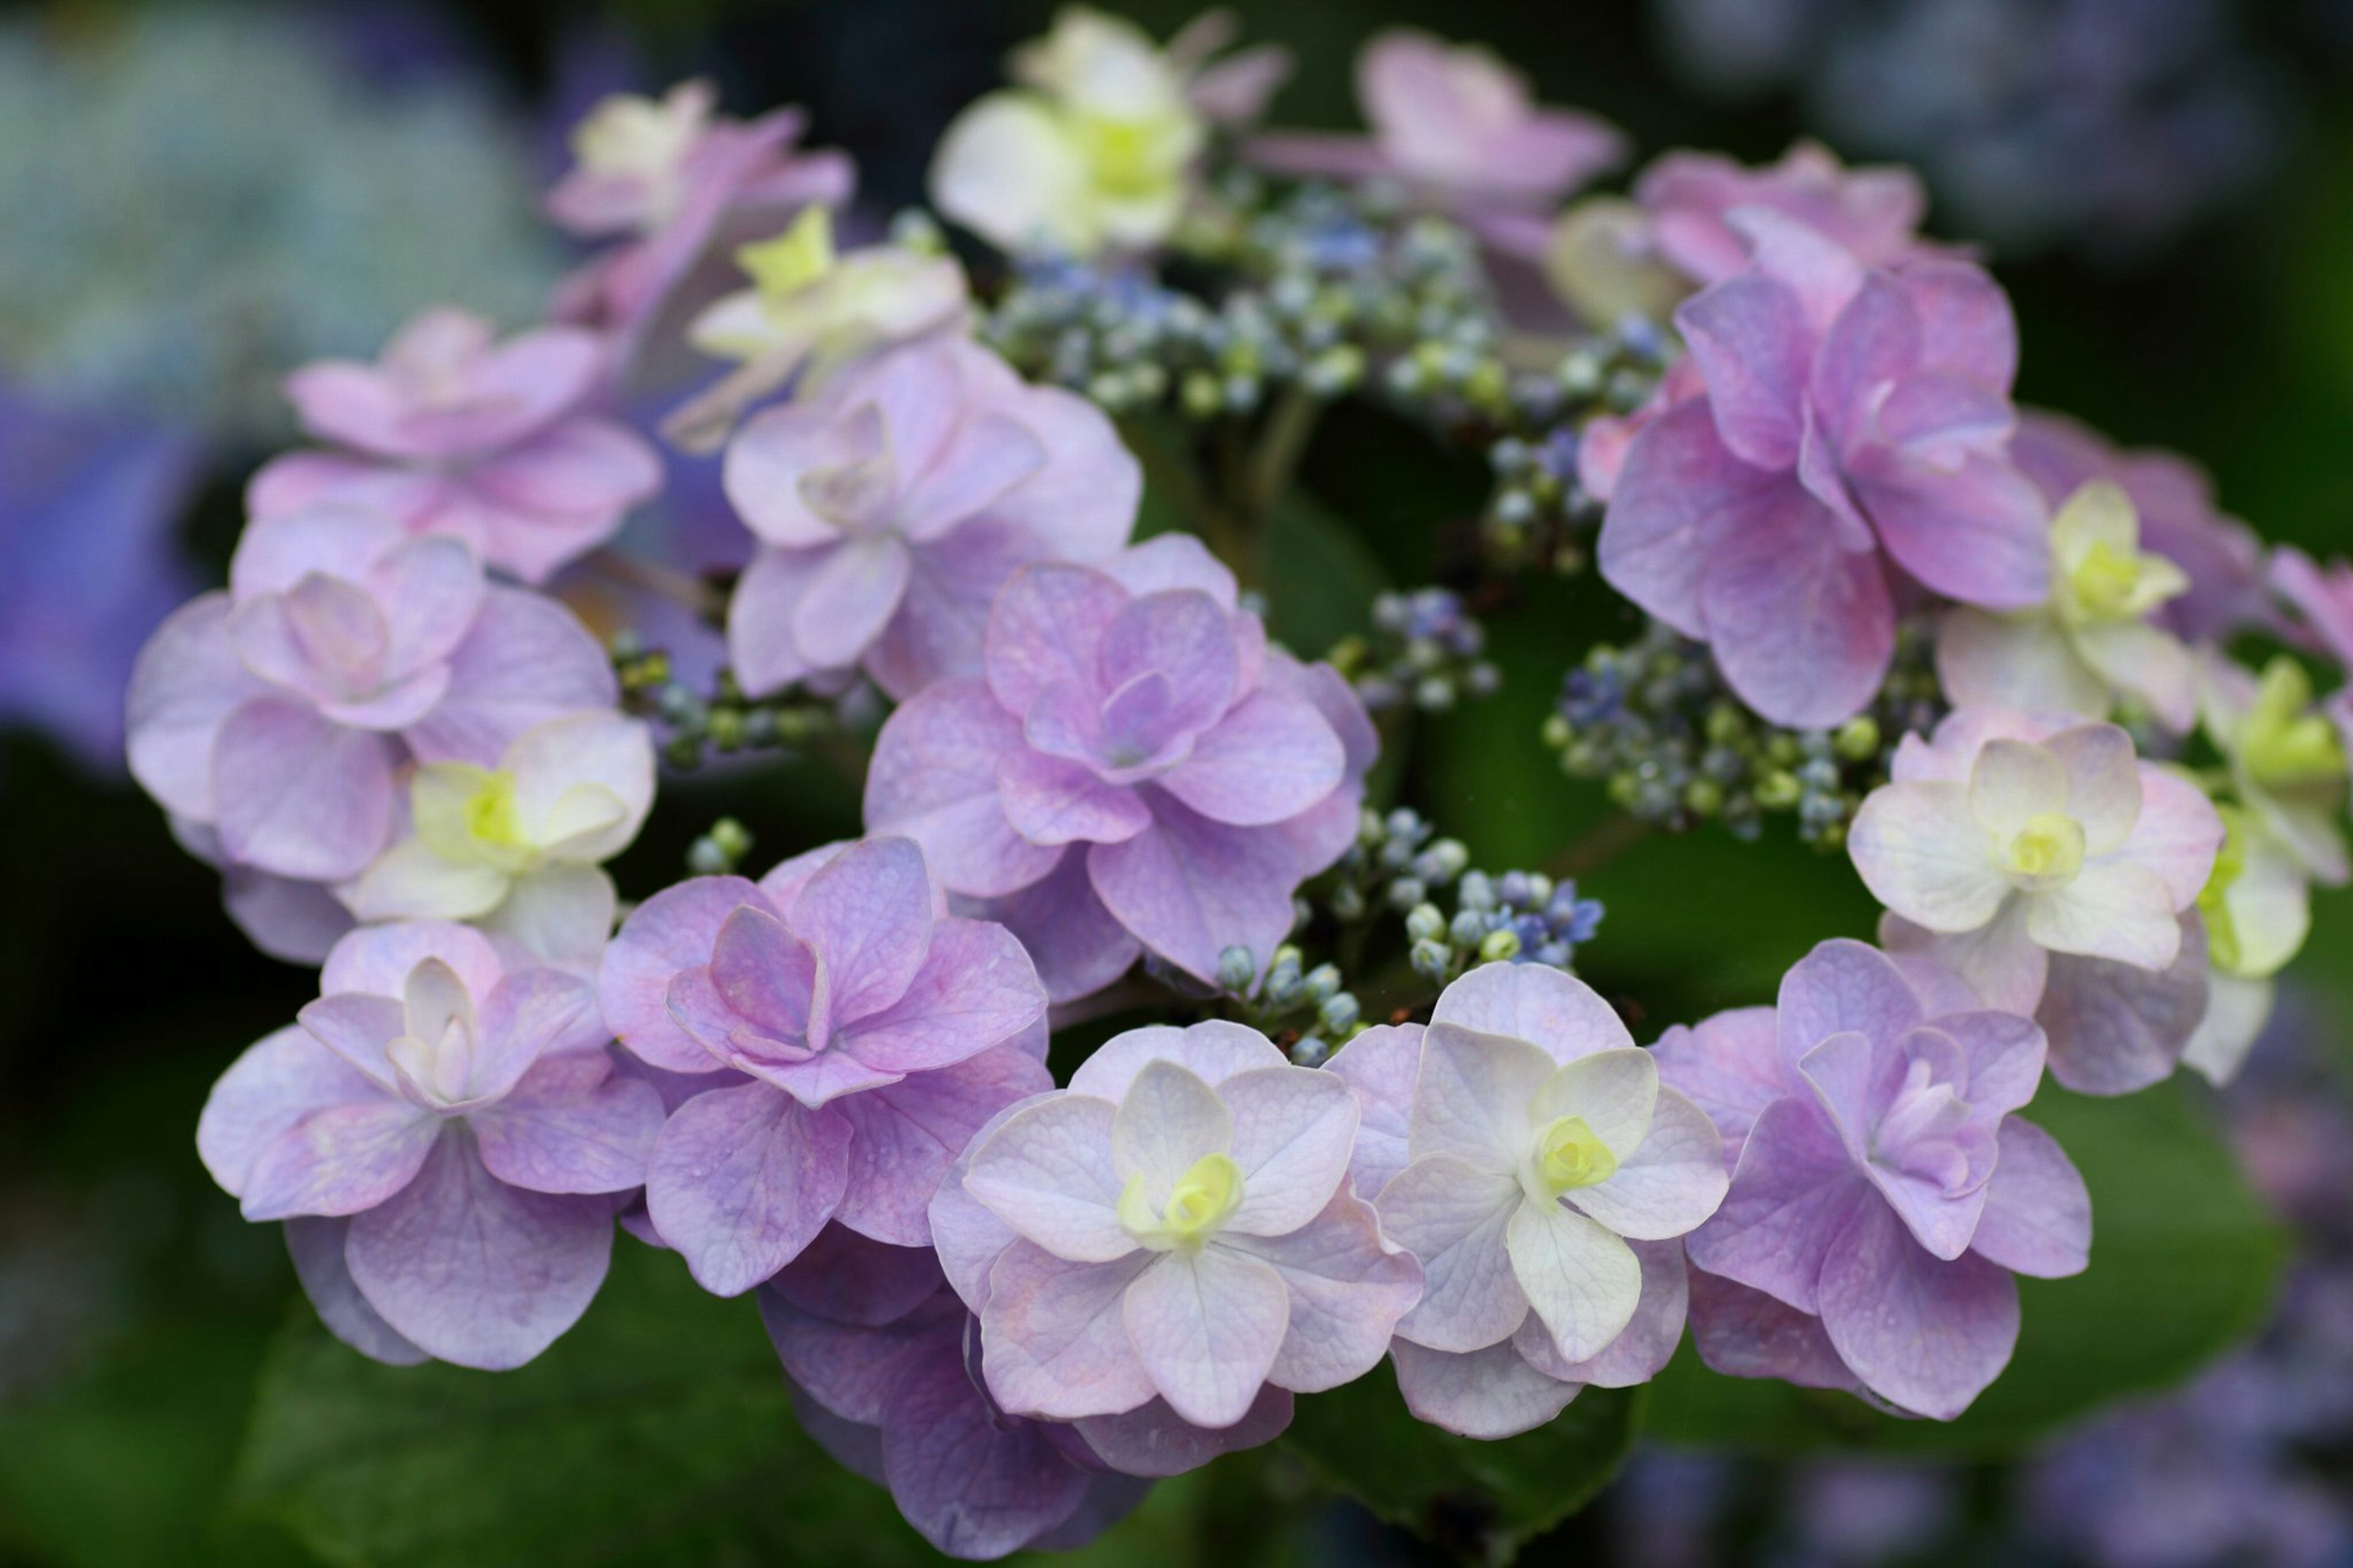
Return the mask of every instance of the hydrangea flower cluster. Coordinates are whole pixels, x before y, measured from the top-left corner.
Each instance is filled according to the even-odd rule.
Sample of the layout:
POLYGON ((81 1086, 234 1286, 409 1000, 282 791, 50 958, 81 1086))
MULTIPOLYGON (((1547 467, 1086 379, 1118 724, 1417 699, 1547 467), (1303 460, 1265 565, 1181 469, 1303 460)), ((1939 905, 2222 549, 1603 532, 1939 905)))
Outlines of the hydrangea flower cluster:
POLYGON ((2347 879, 2348 698, 2316 700, 2312 662, 2353 658, 2353 574, 2258 545, 2184 468, 2011 405, 2017 331, 1990 275, 1921 237, 1917 182, 1801 146, 1767 170, 1671 153, 1615 196, 1553 210, 1625 145, 1591 117, 1536 105, 1509 66, 1417 34, 1376 38, 1362 60, 1370 139, 1243 137, 1283 69, 1208 17, 1164 47, 1124 22, 1072 7, 942 144, 934 205, 1008 257, 975 288, 925 216, 841 254, 830 236, 855 174, 788 110, 737 121, 701 84, 596 109, 549 214, 598 241, 544 321, 505 338, 457 309, 421 314, 375 361, 313 363, 287 384, 315 449, 265 468, 228 577, 154 634, 130 687, 129 762, 262 947, 322 966, 320 996, 215 1087, 198 1150, 251 1220, 278 1221, 326 1325, 377 1359, 506 1368, 532 1359, 588 1310, 619 1226, 720 1297, 755 1294, 806 1426, 944 1552, 976 1557, 1087 1540, 1164 1478, 1281 1435, 1300 1405, 1388 1363, 1411 1415, 1454 1435, 1502 1440, 1662 1370, 1689 1324, 1705 1363, 1952 1420, 2002 1372, 2021 1328, 2015 1280, 2086 1268, 2090 1200, 2064 1151, 2019 1115, 2043 1079, 2105 1096, 2235 1067, 2308 922, 2308 883, 2347 879), (1600 923, 1607 865, 1489 872, 1398 795, 1423 716, 1494 684, 1479 620, 1519 608, 1514 572, 1585 564, 1651 621, 1637 643, 1582 652, 1548 739, 1633 817, 1668 828, 1789 811, 1884 907, 1876 946, 1833 935, 1782 976, 1776 1002, 1671 1027, 1650 1047, 1574 969, 1600 923), (1500 487, 1437 589, 1381 596, 1327 663, 1270 636, 1267 542, 1324 404, 1358 389, 1485 456, 1500 487), (656 808, 658 763, 791 744, 844 773, 865 831, 738 876, 752 834, 730 817, 696 840, 686 879, 623 889, 607 868, 656 808), (623 547, 628 516, 690 483, 621 414, 649 395, 673 448, 710 449, 733 552, 719 566, 623 547), (724 631, 726 668, 705 680, 632 626, 597 646, 617 582, 724 631), (2260 672, 2232 662, 2242 633, 2279 645, 2260 672), (1113 422, 1170 397, 1191 419, 1113 422))

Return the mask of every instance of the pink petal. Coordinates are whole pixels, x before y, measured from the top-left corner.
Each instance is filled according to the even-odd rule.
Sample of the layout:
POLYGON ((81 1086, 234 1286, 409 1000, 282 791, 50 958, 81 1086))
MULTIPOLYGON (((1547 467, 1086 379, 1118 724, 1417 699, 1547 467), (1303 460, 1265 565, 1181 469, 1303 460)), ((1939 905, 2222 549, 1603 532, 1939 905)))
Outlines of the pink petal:
POLYGON ((1632 1047, 1634 1042, 1616 1011, 1584 982, 1547 965, 1494 963, 1474 966, 1445 989, 1432 1010, 1431 1022, 1535 1044, 1559 1064, 1601 1051, 1632 1047))
POLYGON ((1736 1163, 1748 1131, 1765 1106, 1788 1090, 1780 1065, 1775 1009, 1767 1005, 1727 1010, 1691 1026, 1672 1026, 1651 1048, 1662 1084, 1675 1089, 1701 1108, 1720 1132, 1727 1171, 1736 1163))
POLYGON ((1289 1066, 1259 1069, 1229 1079, 1219 1092, 1233 1115, 1230 1155, 1243 1176, 1243 1202, 1227 1222, 1229 1231, 1258 1237, 1285 1237, 1315 1218, 1339 1189, 1346 1173, 1358 1124, 1358 1103, 1344 1080, 1317 1070, 1289 1066))
POLYGON ((2048 509, 2031 483, 2007 461, 1972 454, 1951 471, 1875 453, 1847 470, 1848 483, 1892 559, 1932 591, 1960 602, 1995 610, 2022 609, 2041 604, 2049 595, 2048 509))
POLYGON ((1513 1271, 1505 1240, 1507 1226, 1525 1200, 1517 1183, 1511 1175, 1481 1170, 1449 1155, 1416 1158, 1375 1199, 1381 1227, 1390 1239, 1411 1254, 1423 1270, 1424 1295, 1398 1322, 1398 1334, 1433 1349, 1468 1352, 1508 1339, 1529 1311, 1527 1300, 1513 1271))
MULTIPOLYGON (((1843 549, 1829 512, 1793 479, 1772 490, 1755 491, 1735 524, 1715 542, 1704 563, 1700 602, 1710 649, 1729 685, 1762 717, 1794 728, 1829 728, 1854 715, 1876 694, 1893 656, 1894 616, 1883 568, 1875 555, 1843 549)), ((1612 510, 1623 501, 1643 444, 1639 440, 1612 510)))
POLYGON ((1288 1326, 1268 1375, 1278 1385, 1304 1394, 1336 1387, 1367 1373, 1389 1347, 1398 1322, 1421 1296, 1422 1272, 1410 1256, 1385 1244, 1372 1206, 1350 1194, 1336 1191, 1323 1211, 1304 1226, 1282 1236, 1244 1235, 1229 1227, 1221 1233, 1218 1248, 1246 1254, 1271 1266, 1281 1277, 1290 1296, 1288 1326))
POLYGON ((1689 343, 1707 389, 1707 405, 1723 445, 1738 460, 1759 468, 1786 472, 1796 464, 1802 430, 1802 409, 1811 343, 1798 297, 1786 287, 1759 274, 1746 274, 1720 282, 1681 305, 1675 320, 1689 343))
POLYGON ((1413 1089, 1421 1054, 1421 1025, 1374 1026, 1355 1036, 1325 1064, 1326 1069, 1347 1083, 1359 1101, 1360 1125, 1352 1151, 1349 1174, 1351 1190, 1366 1198, 1377 1193, 1408 1162, 1409 1122, 1413 1089))
POLYGON ((1074 1091, 1042 1100, 1016 1114, 974 1151, 964 1184, 965 1190, 1029 1241, 1060 1258, 1091 1263, 1110 1262, 1137 1249, 1114 1213, 1124 1185, 1113 1163, 1113 1132, 1117 1109, 1110 1100, 1074 1091))

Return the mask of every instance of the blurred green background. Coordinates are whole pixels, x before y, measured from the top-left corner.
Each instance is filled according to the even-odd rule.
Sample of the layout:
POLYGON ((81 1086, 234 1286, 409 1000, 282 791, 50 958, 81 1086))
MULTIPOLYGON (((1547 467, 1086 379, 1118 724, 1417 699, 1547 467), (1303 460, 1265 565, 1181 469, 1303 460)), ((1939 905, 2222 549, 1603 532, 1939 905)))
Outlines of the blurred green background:
MULTIPOLYGON (((212 1078, 313 993, 311 974, 256 956, 218 911, 216 878, 176 848, 150 803, 26 728, 0 746, 0 1564, 513 1562, 841 1563, 922 1560, 879 1496, 796 1439, 752 1312, 699 1297, 661 1260, 623 1243, 611 1299, 542 1366, 505 1380, 363 1369, 309 1322, 273 1228, 247 1226, 195 1161, 193 1124, 212 1078), (638 1484, 620 1496, 593 1482, 619 1455, 638 1484)), ((178 530, 201 581, 216 580, 236 531, 241 479, 270 438, 271 344, 365 351, 406 310, 475 277, 522 306, 563 258, 528 235, 528 196, 554 166, 563 122, 604 89, 712 74, 733 110, 806 102, 818 141, 854 151, 876 216, 917 200, 930 144, 1051 7, 969 0, 648 0, 598 6, 538 4, 220 6, 177 95, 168 36, 137 102, 9 90, 155 25, 144 6, 0 5, 0 376, 131 399, 202 430, 204 468, 178 530), (206 357, 233 305, 195 286, 195 268, 228 265, 171 225, 251 226, 248 214, 147 208, 123 143, 144 135, 187 159, 251 159, 287 243, 311 246, 287 273, 318 320, 227 366, 206 357), (249 69, 237 39, 281 35, 321 89, 299 96, 249 69), (398 175, 410 206, 373 216, 353 182, 398 175), (311 132, 350 154, 270 184, 311 132), (47 288, 99 321, 70 347, 47 288), (463 216, 467 246, 434 239, 441 210, 463 216), (459 177, 470 158, 511 171, 503 183, 459 177), (117 296, 67 286, 104 269, 117 296), (110 221, 63 222, 76 202, 110 221)), ((1902 5, 1247 1, 1248 36, 1288 42, 1300 62, 1273 118, 1294 124, 1352 125, 1348 62, 1365 34, 1395 21, 1489 42, 1532 75, 1545 99, 1605 113, 1650 153, 1692 144, 1762 161, 1809 131, 1859 154, 1914 155, 1943 177, 1932 228, 1965 239, 1951 202, 2043 214, 1993 256, 2023 329, 2021 400, 2072 411, 2126 444, 2175 447, 2211 467, 2225 505, 2271 538, 2329 553, 2353 548, 2353 5, 1966 2, 1976 29, 1887 43, 1902 5), (1890 130, 1882 100, 1955 96, 1979 77, 1984 94, 1890 130)), ((1526 1561, 2017 1562, 2015 1455, 1989 1452, 1951 1471, 1864 1478, 1771 1466, 1679 1471, 1659 1459, 1531 1551, 1526 1561), (1683 1556, 1662 1523, 1705 1496, 1722 1525, 1683 1556), (1826 1534, 1806 1509, 1853 1526, 1894 1510, 1936 1531, 1826 1534)), ((1611 914, 1580 963, 1596 984, 1662 1023, 1767 997, 1777 973, 1820 937, 1867 933, 1872 909, 1848 868, 1769 834, 1753 847, 1716 836, 1641 843, 1587 879, 1611 914)), ((1605 814, 1598 787, 1563 781, 1535 733, 1566 664, 1625 623, 1590 584, 1541 584, 1492 627, 1505 689, 1414 736, 1409 794, 1487 866, 1545 865, 1605 814)), ((1096 1551, 1113 1563, 1413 1562, 1429 1551, 1321 1500, 1312 1471, 1282 1451, 1173 1483, 1096 1551)), ((1313 499, 1354 531, 1351 583, 1426 581, 1439 528, 1481 504, 1480 465, 1361 414, 1327 421, 1302 470, 1313 499)), ((792 773, 681 791, 621 870, 625 894, 650 891, 722 804, 753 826, 762 862, 849 826, 842 793, 792 773)), ((2342 1061, 2353 994, 2353 895, 2323 896, 2288 1018, 2308 1047, 2342 1061)), ((2163 1279, 2168 1223, 2194 1232, 2205 1194, 2189 1168, 2148 1173, 2146 1278, 2163 1279)), ((2246 1232, 2246 1278, 2202 1279, 2221 1317, 2252 1330, 2266 1307, 2268 1233, 2246 1232)), ((1277 619, 1347 614, 1323 575, 1275 592, 1277 619)), ((2168 1086, 2146 1112, 2203 1133, 2212 1097, 2168 1086)), ((2025 1363, 1990 1400, 2032 1400, 2072 1369, 2025 1363)), ((1123 8, 1165 37, 1191 14, 1183 0, 1140 0, 1123 8)), ((2314 1470, 2343 1500, 2344 1433, 2314 1470)), ((1675 1429, 1672 1379, 1653 1399, 1653 1431, 1675 1429)))

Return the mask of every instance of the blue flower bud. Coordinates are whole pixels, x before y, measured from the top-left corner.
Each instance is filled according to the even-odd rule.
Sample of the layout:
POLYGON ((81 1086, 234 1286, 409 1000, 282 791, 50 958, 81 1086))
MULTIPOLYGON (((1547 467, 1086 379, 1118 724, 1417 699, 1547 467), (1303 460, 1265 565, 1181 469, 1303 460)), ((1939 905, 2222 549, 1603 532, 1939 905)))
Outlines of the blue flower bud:
POLYGON ((1247 990, 1255 976, 1256 967, 1253 956, 1247 947, 1237 944, 1224 948, 1220 955, 1218 977, 1219 984, 1228 991, 1239 993, 1247 990))

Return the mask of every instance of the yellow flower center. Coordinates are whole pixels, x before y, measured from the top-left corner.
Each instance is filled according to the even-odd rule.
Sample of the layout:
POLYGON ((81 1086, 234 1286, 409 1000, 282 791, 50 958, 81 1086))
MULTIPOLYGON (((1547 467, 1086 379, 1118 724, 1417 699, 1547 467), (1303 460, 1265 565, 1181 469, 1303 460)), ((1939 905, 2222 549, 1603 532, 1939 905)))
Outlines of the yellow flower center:
POLYGON ((781 303, 804 290, 833 269, 836 260, 828 208, 814 205, 803 210, 787 228, 772 239, 741 247, 735 253, 738 264, 751 279, 765 303, 781 303))
POLYGON ((1547 1193, 1556 1197, 1567 1191, 1595 1185, 1609 1179, 1618 1169, 1619 1160, 1596 1134, 1584 1118, 1573 1115, 1557 1118, 1538 1133, 1535 1154, 1535 1172, 1547 1193))
POLYGON ((2257 784, 2283 789, 2333 785, 2345 777, 2348 763, 2337 729, 2324 715, 2309 710, 2313 694, 2310 677, 2302 665, 2284 655, 2274 658, 2263 672, 2255 701, 2240 731, 2239 756, 2257 784))
POLYGON ((2007 847, 2005 868, 2014 877, 2044 885, 2073 878, 2083 867, 2085 841, 2083 827, 2072 818, 2054 813, 2039 813, 2031 817, 2007 847))
POLYGON ((1145 1177, 1140 1173, 1128 1180, 1116 1207, 1121 1225, 1142 1244, 1155 1251, 1195 1251, 1207 1243, 1240 1206, 1243 1194, 1243 1179, 1238 1165, 1225 1153, 1210 1153, 1196 1161, 1175 1183, 1164 1208, 1155 1215, 1145 1193, 1145 1177))
POLYGON ((511 772, 457 763, 438 763, 419 768, 411 784, 411 806, 417 837, 438 858, 458 864, 487 864, 513 874, 528 868, 538 850, 524 836, 516 808, 516 779, 511 772))
POLYGON ((2243 960, 2243 950, 2229 904, 2229 892, 2245 872, 2247 855, 2245 817, 2238 807, 2219 802, 2215 807, 2226 832, 2209 879, 2196 900, 2206 930, 2210 960, 2217 968, 2234 972, 2243 960))

